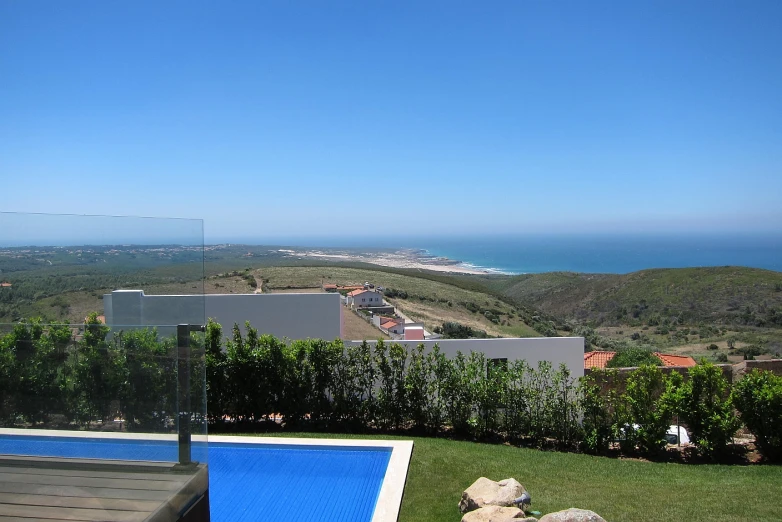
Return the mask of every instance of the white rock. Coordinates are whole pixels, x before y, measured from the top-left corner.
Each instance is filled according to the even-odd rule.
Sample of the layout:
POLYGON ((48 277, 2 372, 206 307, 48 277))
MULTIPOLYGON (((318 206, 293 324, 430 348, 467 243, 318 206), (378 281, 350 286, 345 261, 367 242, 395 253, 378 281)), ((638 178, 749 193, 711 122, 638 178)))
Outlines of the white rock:
POLYGON ((600 516, 592 511, 574 508, 572 508, 565 510, 547 514, 541 518, 539 522, 607 522, 600 516))
POLYGON ((486 506, 512 506, 514 500, 520 496, 526 490, 519 482, 512 478, 506 479, 496 482, 482 476, 472 484, 468 489, 463 492, 461 501, 459 503, 459 508, 462 513, 466 513, 480 508, 486 506))

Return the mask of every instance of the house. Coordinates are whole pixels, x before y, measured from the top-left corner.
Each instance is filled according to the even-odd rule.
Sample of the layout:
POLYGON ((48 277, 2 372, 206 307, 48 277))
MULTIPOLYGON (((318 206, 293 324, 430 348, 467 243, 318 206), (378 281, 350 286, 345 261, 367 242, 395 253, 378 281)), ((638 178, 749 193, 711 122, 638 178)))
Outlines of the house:
POLYGON ((668 354, 663 354, 659 352, 654 352, 654 356, 655 355, 662 360, 664 366, 674 366, 687 367, 696 366, 697 362, 693 358, 689 356, 672 355, 668 354))
POLYGON ((335 284, 324 284, 322 287, 324 291, 330 293, 334 293, 338 291, 338 286, 335 284))
POLYGON ((422 341, 425 339, 424 332, 424 328, 421 326, 412 326, 404 329, 404 341, 422 341))
MULTIPOLYGON (((584 353, 584 368, 606 368, 609 361, 618 353, 614 351, 591 351, 584 353)), ((658 357, 662 362, 664 366, 691 367, 697 364, 695 360, 689 356, 684 356, 667 354, 663 354, 659 352, 654 352, 654 355, 658 357)))
POLYGON ((401 320, 397 319, 383 318, 387 321, 380 323, 380 328, 390 334, 391 333, 401 335, 405 332, 405 323, 401 320))
POLYGON ((356 308, 362 308, 382 306, 383 304, 383 299, 381 294, 373 290, 360 289, 352 291, 347 294, 347 305, 356 308))

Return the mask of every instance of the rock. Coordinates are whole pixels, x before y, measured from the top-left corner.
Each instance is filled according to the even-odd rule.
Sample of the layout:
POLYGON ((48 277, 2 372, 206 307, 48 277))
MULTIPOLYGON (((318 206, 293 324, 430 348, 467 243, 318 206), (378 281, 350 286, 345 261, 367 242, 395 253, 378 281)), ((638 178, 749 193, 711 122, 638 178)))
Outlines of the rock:
POLYGON ((525 516, 521 509, 514 507, 504 507, 492 505, 480 508, 466 513, 461 520, 461 522, 504 522, 508 521, 517 522, 525 516))
POLYGON ((468 489, 463 492, 461 501, 459 503, 459 508, 462 513, 466 513, 480 508, 486 506, 512 506, 514 500, 527 490, 518 482, 515 479, 511 478, 496 482, 482 476, 472 484, 468 489))
POLYGON ((592 511, 574 508, 569 509, 547 514, 541 518, 539 522, 607 522, 600 516, 592 511))

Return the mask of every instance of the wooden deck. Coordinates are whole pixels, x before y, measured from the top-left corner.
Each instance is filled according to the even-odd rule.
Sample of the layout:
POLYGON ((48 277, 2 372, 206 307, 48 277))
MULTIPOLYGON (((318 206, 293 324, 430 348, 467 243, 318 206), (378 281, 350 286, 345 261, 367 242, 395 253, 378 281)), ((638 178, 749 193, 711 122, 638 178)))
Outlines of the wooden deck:
POLYGON ((63 521, 172 522, 180 519, 190 507, 208 491, 207 469, 203 464, 182 469, 169 463, 114 461, 11 456, 0 455, 0 520, 12 522, 46 522, 63 521))

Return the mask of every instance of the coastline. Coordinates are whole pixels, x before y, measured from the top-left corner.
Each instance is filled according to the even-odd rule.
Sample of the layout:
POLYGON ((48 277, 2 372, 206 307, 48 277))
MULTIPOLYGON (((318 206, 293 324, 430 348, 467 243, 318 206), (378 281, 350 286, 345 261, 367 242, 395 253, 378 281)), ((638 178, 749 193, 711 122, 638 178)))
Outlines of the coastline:
POLYGON ((372 264, 385 267, 415 270, 425 270, 444 273, 470 275, 510 275, 512 274, 495 269, 476 266, 449 258, 433 256, 423 249, 405 249, 369 252, 340 250, 308 249, 281 249, 277 251, 290 257, 318 259, 347 262, 358 262, 372 264))

